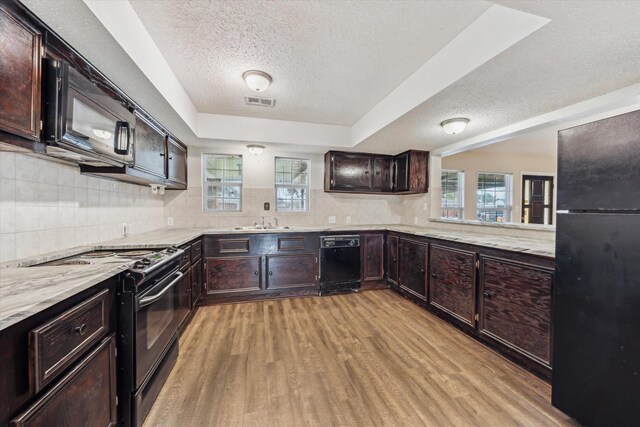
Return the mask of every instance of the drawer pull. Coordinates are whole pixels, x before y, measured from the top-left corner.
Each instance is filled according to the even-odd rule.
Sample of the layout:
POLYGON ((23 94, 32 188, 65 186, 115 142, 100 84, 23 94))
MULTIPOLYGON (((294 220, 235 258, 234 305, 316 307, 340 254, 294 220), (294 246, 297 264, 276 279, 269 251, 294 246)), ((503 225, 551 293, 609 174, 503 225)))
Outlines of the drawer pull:
POLYGON ((268 274, 271 276, 273 275, 273 272, 271 271, 270 270, 268 274))
POLYGON ((258 275, 260 273, 258 271, 254 271, 254 275, 258 275))
POLYGON ((485 291, 483 294, 484 297, 487 298, 491 298, 491 294, 490 293, 485 291))
POLYGON ((74 328, 74 331, 81 335, 81 336, 85 334, 87 330, 87 328, 86 324, 83 323, 83 324, 74 328))

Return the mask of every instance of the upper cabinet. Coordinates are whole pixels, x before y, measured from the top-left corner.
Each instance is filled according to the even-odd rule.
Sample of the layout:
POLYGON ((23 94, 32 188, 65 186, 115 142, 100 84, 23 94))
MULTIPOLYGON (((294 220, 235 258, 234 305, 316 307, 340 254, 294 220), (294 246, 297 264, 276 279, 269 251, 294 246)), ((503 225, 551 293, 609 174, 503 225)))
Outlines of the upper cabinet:
POLYGON ((325 154, 325 192, 381 193, 390 193, 407 194, 424 193, 428 191, 428 152, 415 150, 411 150, 397 156, 363 153, 354 153, 330 151, 325 154))
POLYGON ((41 103, 41 73, 42 37, 39 31, 24 20, 19 18, 15 12, 7 9, 4 5, 0 5, 0 141, 7 142, 28 148, 33 147, 33 142, 21 141, 16 136, 34 141, 39 141, 40 137, 41 103))
POLYGON ((167 136, 160 128, 145 117, 138 113, 136 115, 136 123, 134 153, 134 160, 135 168, 142 170, 158 177, 166 178, 166 142, 167 136))
POLYGON ((394 178, 394 190, 396 193, 411 194, 424 193, 428 192, 428 157, 429 153, 425 151, 411 150, 396 156, 394 160, 395 171, 394 178))
POLYGON ((167 166, 168 188, 186 188, 187 182, 187 148, 181 143, 171 137, 167 138, 167 166))

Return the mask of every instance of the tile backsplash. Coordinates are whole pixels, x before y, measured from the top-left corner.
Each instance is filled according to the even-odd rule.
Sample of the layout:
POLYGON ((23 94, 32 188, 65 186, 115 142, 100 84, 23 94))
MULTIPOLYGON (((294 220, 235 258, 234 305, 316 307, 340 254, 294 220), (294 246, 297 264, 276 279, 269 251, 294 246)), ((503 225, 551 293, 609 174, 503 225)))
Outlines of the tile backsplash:
POLYGON ((189 190, 165 194, 165 213, 167 217, 173 217, 175 227, 223 227, 248 226, 261 221, 265 216, 265 223, 273 223, 276 217, 280 225, 301 226, 328 225, 330 216, 336 216, 336 224, 343 225, 347 223, 349 216, 352 224, 400 224, 402 217, 402 204, 398 202, 398 196, 327 193, 320 189, 310 189, 310 212, 284 212, 275 210, 275 190, 262 188, 243 188, 243 201, 242 212, 203 212, 201 188, 189 184, 189 190), (268 212, 263 209, 264 202, 269 202, 272 207, 268 212))
POLYGON ((164 203, 163 196, 151 194, 151 188, 79 174, 78 168, 26 155, 0 151, 0 262, 6 261, 121 237, 123 223, 132 224, 132 233, 146 232, 165 226, 164 203))

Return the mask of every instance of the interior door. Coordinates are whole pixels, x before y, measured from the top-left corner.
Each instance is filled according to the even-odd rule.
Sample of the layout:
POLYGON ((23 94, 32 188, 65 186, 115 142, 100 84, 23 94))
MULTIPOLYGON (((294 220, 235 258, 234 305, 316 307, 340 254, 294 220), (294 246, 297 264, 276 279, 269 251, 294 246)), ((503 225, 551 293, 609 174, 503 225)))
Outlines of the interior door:
POLYGON ((553 176, 548 176, 523 175, 522 202, 522 215, 521 223, 542 224, 548 225, 552 224, 553 188, 553 176))

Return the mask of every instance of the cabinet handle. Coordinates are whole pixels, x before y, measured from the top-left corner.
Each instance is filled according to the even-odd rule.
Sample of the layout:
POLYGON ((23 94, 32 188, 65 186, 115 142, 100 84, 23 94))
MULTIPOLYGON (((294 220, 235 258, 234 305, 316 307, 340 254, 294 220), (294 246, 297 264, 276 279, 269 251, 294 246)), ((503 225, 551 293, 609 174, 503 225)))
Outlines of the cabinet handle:
POLYGON ((74 331, 78 333, 78 334, 82 336, 83 335, 86 333, 87 328, 86 324, 83 323, 83 324, 79 326, 74 328, 74 331))
POLYGON ((394 262, 397 262, 397 259, 395 258, 394 257, 392 261, 394 262))
POLYGON ((258 271, 254 271, 254 275, 258 275, 260 273, 258 271))
POLYGON ((436 274, 434 272, 433 274, 432 272, 431 277, 435 279, 436 278, 437 278, 436 274))
POLYGON ((172 160, 174 158, 171 156, 169 156, 169 160, 172 160))
POLYGON ((369 254, 367 257, 368 260, 371 260, 371 256, 369 254))
POLYGON ((422 273, 425 273, 425 269, 421 268, 418 270, 422 273))
POLYGON ((369 174, 369 171, 366 171, 364 172, 366 176, 367 175, 369 174))
POLYGON ((160 156, 163 157, 165 156, 165 153, 159 153, 160 156))
POLYGON ((483 294, 484 297, 487 298, 491 298, 491 294, 485 291, 483 294))
POLYGON ((380 175, 380 171, 376 171, 376 175, 380 175))
POLYGON ((271 271, 270 270, 268 274, 271 276, 273 275, 273 272, 271 271))

